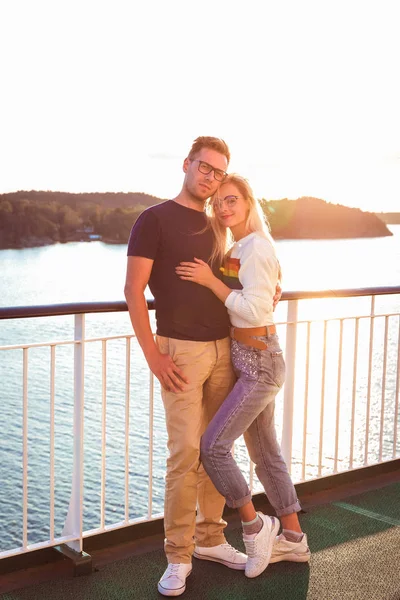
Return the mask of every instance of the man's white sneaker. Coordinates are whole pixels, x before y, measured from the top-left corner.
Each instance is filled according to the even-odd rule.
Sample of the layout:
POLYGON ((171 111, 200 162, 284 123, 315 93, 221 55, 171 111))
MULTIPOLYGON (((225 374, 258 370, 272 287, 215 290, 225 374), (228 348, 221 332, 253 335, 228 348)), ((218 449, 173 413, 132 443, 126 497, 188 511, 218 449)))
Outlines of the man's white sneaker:
POLYGON ((185 563, 169 563, 166 570, 158 583, 158 591, 165 596, 179 596, 186 590, 186 579, 190 574, 192 570, 192 565, 185 563))
POLYGON ((282 561, 303 562, 308 562, 310 559, 311 553, 308 546, 306 534, 303 534, 303 539, 299 542, 292 542, 286 539, 284 535, 280 534, 275 540, 270 561, 270 563, 274 563, 282 561))
POLYGON ((268 565, 270 560, 273 544, 280 525, 279 521, 276 517, 272 518, 259 512, 257 513, 263 522, 263 527, 257 534, 247 535, 243 534, 243 540, 245 545, 248 558, 245 570, 245 575, 250 578, 256 577, 264 571, 268 565))
POLYGON ((220 563, 230 568, 237 570, 245 570, 247 559, 247 555, 237 550, 228 543, 224 543, 216 546, 208 547, 200 547, 196 545, 193 556, 202 560, 207 560, 220 563))

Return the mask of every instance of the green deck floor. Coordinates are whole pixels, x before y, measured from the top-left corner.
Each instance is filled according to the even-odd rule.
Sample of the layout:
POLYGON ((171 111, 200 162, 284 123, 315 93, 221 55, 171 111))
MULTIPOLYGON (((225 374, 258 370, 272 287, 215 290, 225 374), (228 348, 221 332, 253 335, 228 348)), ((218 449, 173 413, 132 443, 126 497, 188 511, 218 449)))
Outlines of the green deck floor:
MULTIPOLYGON (((302 527, 308 534, 312 557, 310 564, 281 563, 269 566, 263 574, 255 579, 248 580, 242 572, 234 571, 214 563, 194 560, 193 571, 187 581, 187 590, 181 597, 187 600, 392 600, 400 600, 400 483, 395 483, 379 489, 354 496, 342 501, 318 506, 301 515, 302 527)), ((3 594, 0 600, 125 600, 129 599, 146 600, 164 598, 157 591, 157 582, 166 565, 162 548, 155 551, 121 560, 105 566, 88 576, 53 581, 3 594)), ((233 529, 226 534, 230 542, 237 547, 244 549, 239 529, 233 529)))

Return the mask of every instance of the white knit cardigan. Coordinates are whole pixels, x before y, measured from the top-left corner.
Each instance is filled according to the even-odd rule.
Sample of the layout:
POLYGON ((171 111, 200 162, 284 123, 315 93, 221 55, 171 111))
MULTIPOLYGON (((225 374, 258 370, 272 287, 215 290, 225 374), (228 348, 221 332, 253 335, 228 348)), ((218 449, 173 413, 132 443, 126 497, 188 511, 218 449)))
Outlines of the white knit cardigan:
POLYGON ((270 241, 257 233, 253 232, 235 243, 231 251, 231 257, 239 259, 240 263, 238 275, 243 288, 242 290, 232 290, 225 301, 232 326, 239 327, 255 327, 273 324, 273 298, 278 280, 279 266, 274 247, 270 241))

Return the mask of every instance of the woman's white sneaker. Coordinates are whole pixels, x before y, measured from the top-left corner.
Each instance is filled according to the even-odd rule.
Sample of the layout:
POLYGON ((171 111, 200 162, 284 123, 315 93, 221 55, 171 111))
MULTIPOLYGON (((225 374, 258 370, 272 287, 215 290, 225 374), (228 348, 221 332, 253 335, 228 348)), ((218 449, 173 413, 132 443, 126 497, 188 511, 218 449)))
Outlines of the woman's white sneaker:
POLYGON ((158 583, 158 591, 165 596, 179 596, 186 590, 186 579, 190 574, 192 570, 192 565, 189 563, 169 563, 166 570, 158 583))
POLYGON ((292 542, 286 539, 284 535, 282 534, 276 538, 272 551, 270 563, 274 563, 282 561, 301 562, 306 562, 310 561, 311 553, 308 546, 307 535, 303 533, 303 538, 298 542, 292 542))
POLYGON ((247 535, 243 534, 243 539, 248 557, 245 570, 245 575, 250 578, 256 577, 262 573, 269 564, 273 546, 280 524, 277 518, 272 518, 259 512, 257 513, 263 522, 263 527, 257 534, 247 535))

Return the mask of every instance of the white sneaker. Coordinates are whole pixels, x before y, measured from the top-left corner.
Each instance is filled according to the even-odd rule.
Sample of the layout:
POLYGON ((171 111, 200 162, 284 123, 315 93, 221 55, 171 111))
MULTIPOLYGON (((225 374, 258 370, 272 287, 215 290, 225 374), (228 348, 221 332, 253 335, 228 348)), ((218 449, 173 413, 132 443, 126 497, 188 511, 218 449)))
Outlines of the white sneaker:
POLYGON ((190 574, 192 570, 192 565, 189 563, 169 563, 166 570, 158 583, 158 591, 165 596, 179 596, 186 590, 186 579, 190 574))
POLYGON ((193 556, 198 559, 211 561, 220 563, 230 568, 237 570, 245 570, 247 559, 247 555, 237 550, 228 543, 224 543, 219 545, 210 547, 200 547, 196 545, 193 556))
POLYGON ((303 533, 303 539, 299 542, 292 542, 286 539, 285 534, 280 534, 275 540, 270 561, 270 563, 274 563, 282 561, 303 562, 308 562, 310 559, 311 553, 308 546, 307 539, 307 535, 303 533))
POLYGON ((280 525, 279 521, 276 517, 272 518, 258 511, 258 514, 263 522, 263 527, 257 534, 247 535, 243 534, 243 540, 245 545, 248 558, 245 570, 245 575, 250 578, 256 577, 264 571, 268 565, 270 560, 273 544, 280 525))

